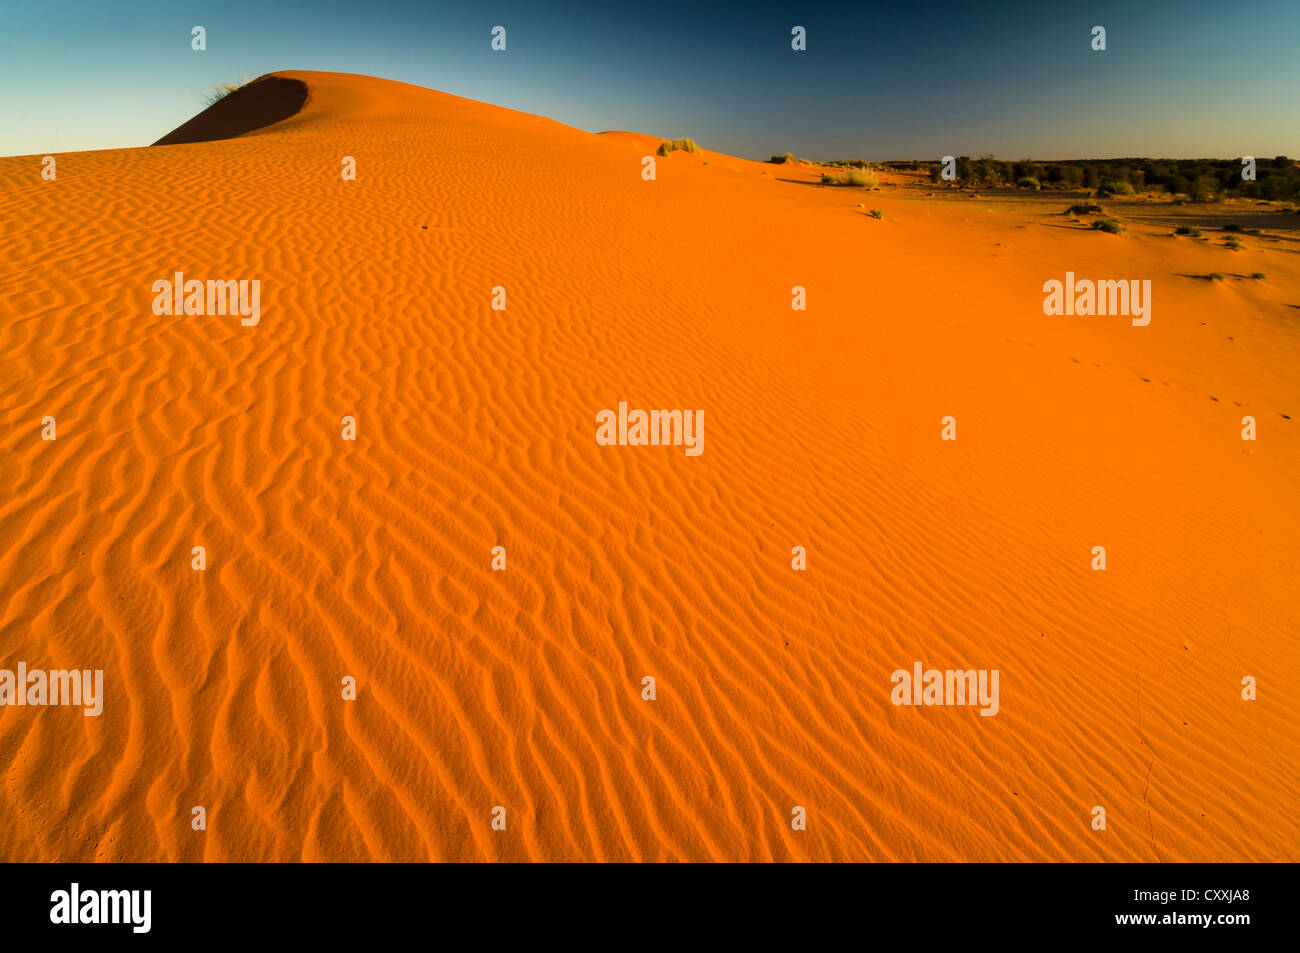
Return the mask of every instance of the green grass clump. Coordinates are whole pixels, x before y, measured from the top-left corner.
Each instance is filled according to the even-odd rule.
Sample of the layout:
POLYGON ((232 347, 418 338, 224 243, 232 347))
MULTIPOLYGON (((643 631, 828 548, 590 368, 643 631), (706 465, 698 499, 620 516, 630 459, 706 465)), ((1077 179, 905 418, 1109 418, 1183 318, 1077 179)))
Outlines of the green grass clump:
POLYGON ((1079 215, 1098 214, 1103 212, 1103 208, 1099 204, 1093 203, 1078 203, 1069 207, 1063 214, 1070 215, 1079 215))
POLYGON ((1259 272, 1254 272, 1250 277, 1256 280, 1265 280, 1267 277, 1265 273, 1259 272))
POLYGON ((871 209, 869 213, 872 218, 880 220, 884 218, 883 210, 877 209, 871 209))
POLYGON ((1215 281, 1220 281, 1224 280, 1224 276, 1220 273, 1214 272, 1216 273, 1210 273, 1209 278, 1215 281))
POLYGON ((1093 229, 1100 230, 1113 234, 1120 234, 1125 231, 1125 227, 1119 220, 1109 218, 1095 220, 1092 225, 1093 229))
POLYGON ((773 156, 770 161, 775 164, 792 164, 798 161, 794 155, 788 152, 781 156, 773 156))
POLYGON ((684 151, 688 153, 698 153, 702 151, 692 138, 681 138, 673 140, 666 140, 662 142, 658 150, 658 156, 667 156, 675 151, 684 151))
POLYGON ((1240 251, 1244 246, 1242 242, 1234 236, 1231 236, 1225 240, 1225 246, 1234 251, 1240 251))
POLYGON ((1203 237, 1203 231, 1196 227, 1183 225, 1176 228, 1175 235, 1184 235, 1198 238, 1203 237))

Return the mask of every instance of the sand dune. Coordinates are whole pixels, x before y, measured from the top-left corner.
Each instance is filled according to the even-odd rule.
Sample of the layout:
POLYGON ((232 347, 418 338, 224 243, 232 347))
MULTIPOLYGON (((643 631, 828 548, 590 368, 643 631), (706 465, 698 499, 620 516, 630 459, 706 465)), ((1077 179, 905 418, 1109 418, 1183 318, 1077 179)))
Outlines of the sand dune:
POLYGON ((1117 237, 1074 226, 1059 208, 933 197, 892 177, 879 192, 819 187, 815 169, 674 152, 643 182, 640 162, 659 138, 582 132, 553 121, 403 84, 351 75, 287 71, 276 83, 309 90, 298 110, 211 117, 179 138, 229 139, 59 155, 57 181, 40 180, 40 157, 0 158, 0 416, 0 664, 105 670, 104 714, 54 708, 0 708, 0 860, 1282 860, 1297 856, 1300 517, 1296 505, 1300 274, 1291 234, 1235 252, 1138 223, 1117 237), (1153 280, 1153 319, 1044 316, 1042 283, 1065 274, 1153 280), (1000 670, 1001 711, 891 705, 891 673, 913 665, 1000 670), (619 405, 704 410, 706 448, 597 446, 596 413, 619 405), (261 320, 154 314, 151 284, 173 276, 261 281, 261 320), (1258 700, 1241 699, 1242 676, 1259 678, 1258 700), (807 547, 807 571, 791 570, 791 547, 807 547), (1258 419, 1258 441, 1240 439, 1245 414, 1258 419), (957 441, 939 439, 944 415, 957 418, 957 441), (1090 569, 1094 545, 1107 547, 1107 571, 1090 569), (207 571, 191 569, 191 547, 206 546, 207 571), (793 286, 807 288, 807 311, 791 310, 793 286), (206 807, 207 831, 191 830, 192 807, 206 807), (1107 808, 1107 830, 1090 829, 1093 806, 1107 808), (356 417, 357 441, 342 440, 342 417, 356 417), (341 179, 343 156, 356 158, 357 181, 341 179), (807 809, 807 830, 791 829, 792 807, 807 809), (43 417, 57 419, 57 440, 41 440, 43 417), (343 677, 356 677, 357 700, 340 698, 343 677))

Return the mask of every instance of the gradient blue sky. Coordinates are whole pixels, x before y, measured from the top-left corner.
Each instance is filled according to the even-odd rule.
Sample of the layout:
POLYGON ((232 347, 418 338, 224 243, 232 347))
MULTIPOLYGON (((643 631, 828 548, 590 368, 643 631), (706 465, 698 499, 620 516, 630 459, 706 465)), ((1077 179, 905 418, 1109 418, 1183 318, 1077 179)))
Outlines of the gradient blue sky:
POLYGON ((294 67, 378 75, 547 116, 587 130, 628 129, 665 136, 691 136, 707 147, 756 159, 788 151, 807 157, 881 159, 993 154, 1001 158, 1300 156, 1300 0, 1095 3, 918 2, 882 4, 543 2, 440 3, 435 0, 164 2, 159 0, 0 0, 0 154, 17 155, 147 145, 202 109, 201 97, 216 84, 294 67), (498 23, 508 28, 508 52, 491 53, 489 30, 498 23), (1096 54, 1088 48, 1093 24, 1107 27, 1109 50, 1096 54), (808 52, 790 51, 790 27, 808 28, 808 52), (207 27, 207 52, 190 50, 190 28, 207 27))

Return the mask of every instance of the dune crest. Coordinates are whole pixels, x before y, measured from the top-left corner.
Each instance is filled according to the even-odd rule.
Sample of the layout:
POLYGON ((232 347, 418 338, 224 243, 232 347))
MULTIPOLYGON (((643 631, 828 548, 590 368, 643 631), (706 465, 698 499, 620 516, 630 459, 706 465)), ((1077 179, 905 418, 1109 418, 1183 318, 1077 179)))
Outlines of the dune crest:
POLYGON ((272 74, 258 78, 230 93, 155 142, 154 146, 211 141, 234 138, 276 124, 299 113, 308 100, 308 85, 300 79, 272 74))

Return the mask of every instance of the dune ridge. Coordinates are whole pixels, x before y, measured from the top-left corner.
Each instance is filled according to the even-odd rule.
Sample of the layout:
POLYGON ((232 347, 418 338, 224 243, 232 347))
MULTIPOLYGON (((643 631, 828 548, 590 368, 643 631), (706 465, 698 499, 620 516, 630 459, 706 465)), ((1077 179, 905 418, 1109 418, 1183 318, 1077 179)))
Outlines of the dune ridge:
POLYGON ((1237 255, 1136 227, 1120 238, 887 186, 878 194, 816 187, 816 172, 705 153, 659 157, 655 182, 642 181, 639 134, 589 134, 552 120, 368 76, 290 71, 263 80, 305 85, 310 97, 294 114, 220 141, 60 155, 56 182, 41 182, 35 157, 0 158, 1 287, 0 662, 105 669, 105 714, 0 708, 0 858, 7 860, 1288 860, 1297 854, 1297 569, 1296 307, 1300 282, 1293 249, 1254 243, 1237 255), (1043 316, 1041 282, 1065 273, 1155 279, 1153 322, 1043 316), (636 406, 703 408, 708 449, 596 446, 595 413, 624 399, 636 406), (890 673, 913 665, 1001 670, 1001 712, 892 706, 890 673), (150 284, 173 274, 262 280, 262 322, 152 314, 150 284), (1209 283, 1191 276, 1227 269, 1268 272, 1268 282, 1209 283), (1255 414, 1262 437, 1243 443, 1238 418, 1255 414), (1241 676, 1259 677, 1259 700, 1240 699, 1241 676), (808 571, 791 570, 791 547, 808 547, 808 571), (1092 546, 1107 547, 1108 571, 1090 570, 1092 546), (208 570, 190 570, 193 545, 207 546, 208 570), (1092 806, 1106 806, 1108 830, 1090 830, 1092 806), (940 418, 952 414, 959 439, 940 441, 940 418), (192 806, 207 808, 208 830, 190 830, 192 806), (58 440, 39 439, 44 415, 58 419, 58 440), (790 309, 794 285, 808 289, 808 311, 790 309), (342 417, 356 417, 358 441, 340 439, 342 417), (356 158, 357 181, 341 180, 341 157, 356 158), (808 809, 807 830, 790 829, 793 806, 808 809), (491 310, 494 286, 508 289, 507 311, 491 310), (359 699, 340 700, 340 679, 351 675, 359 699), (657 701, 641 700, 644 675, 657 679, 657 701), (508 551, 506 572, 490 569, 496 545, 508 551))
POLYGON ((228 93, 198 114, 155 142, 154 146, 211 141, 235 138, 286 120, 301 111, 309 96, 307 84, 300 79, 271 75, 258 78, 228 93))

